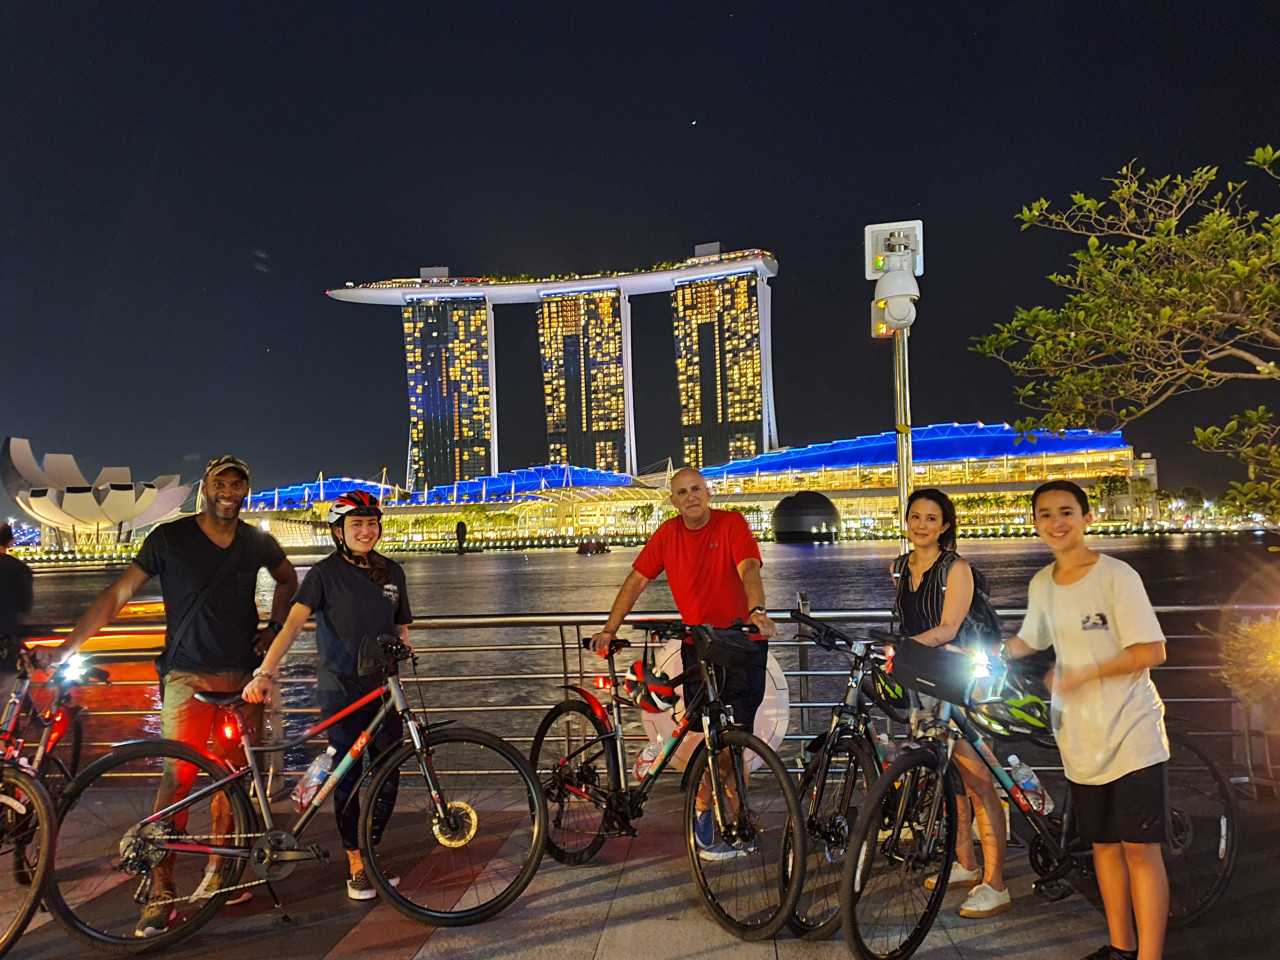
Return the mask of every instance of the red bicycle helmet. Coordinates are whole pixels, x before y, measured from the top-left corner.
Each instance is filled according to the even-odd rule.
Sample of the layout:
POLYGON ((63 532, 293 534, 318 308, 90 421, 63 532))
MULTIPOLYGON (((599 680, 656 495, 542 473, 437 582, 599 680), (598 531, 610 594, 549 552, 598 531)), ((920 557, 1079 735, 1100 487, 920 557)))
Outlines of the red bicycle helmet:
POLYGON ((365 491, 353 490, 341 495, 332 503, 328 515, 328 524, 333 525, 341 523, 345 516, 375 516, 381 518, 382 514, 378 499, 365 491))
POLYGON ((672 709, 679 698, 669 677, 642 661, 636 661, 627 671, 623 686, 624 692, 630 700, 648 712, 660 713, 672 709))

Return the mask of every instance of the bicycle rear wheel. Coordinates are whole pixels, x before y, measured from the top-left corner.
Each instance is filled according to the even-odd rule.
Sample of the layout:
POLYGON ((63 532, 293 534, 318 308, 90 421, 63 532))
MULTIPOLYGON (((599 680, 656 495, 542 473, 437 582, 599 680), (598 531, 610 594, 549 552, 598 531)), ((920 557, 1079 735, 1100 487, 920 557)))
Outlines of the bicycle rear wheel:
POLYGON ((604 723, 594 716, 587 704, 576 700, 568 700, 554 706, 539 724, 530 752, 530 760, 544 789, 548 810, 548 833, 547 850, 555 860, 568 865, 578 865, 590 860, 599 850, 607 838, 603 823, 605 800, 613 782, 622 782, 613 772, 617 764, 613 741, 600 739, 608 735, 604 723))
POLYGON ((409 742, 386 755, 375 768, 360 818, 360 843, 366 870, 381 896, 404 916, 435 926, 457 926, 478 922, 495 915, 515 900, 531 881, 546 846, 546 809, 534 771, 519 750, 497 736, 479 730, 451 726, 429 734, 429 752, 422 754, 409 742), (438 817, 423 765, 430 764, 449 817, 438 817), (400 876, 399 886, 390 886, 389 879, 400 876))
POLYGON ((6 954, 26 929, 44 893, 53 855, 56 827, 55 810, 46 790, 26 772, 6 763, 0 773, 0 857, 12 857, 11 865, 0 865, 0 956, 6 954))
POLYGON ((1162 847, 1170 891, 1170 927, 1188 925, 1209 910, 1223 895, 1233 872, 1237 844, 1235 803, 1228 782, 1217 766, 1184 734, 1168 731, 1171 757, 1167 765, 1169 816, 1166 840, 1162 847))
POLYGON ((926 938, 948 889, 946 883, 939 883, 927 891, 923 881, 932 874, 949 875, 955 847, 956 791, 953 780, 932 749, 918 749, 897 758, 873 786, 861 810, 850 841, 850 853, 845 858, 841 889, 841 914, 846 942, 851 953, 863 960, 906 960, 926 938))
POLYGON ((795 910, 789 919, 789 925, 795 934, 803 939, 818 940, 829 938, 840 926, 840 888, 843 862, 860 808, 877 776, 878 768, 869 748, 861 739, 846 734, 814 757, 802 776, 798 790, 801 812, 806 827, 808 852, 803 889, 795 910))
POLYGON ((790 775, 774 750, 754 736, 735 729, 720 734, 721 749, 714 759, 709 750, 700 750, 689 773, 684 816, 687 849, 696 883, 711 914, 721 926, 746 940, 765 939, 780 931, 793 911, 803 886, 806 845, 799 806, 790 775), (724 774, 737 805, 733 820, 716 832, 716 842, 709 848, 700 848, 695 833, 698 791, 711 762, 716 762, 724 774), (755 757, 761 762, 755 772, 749 772, 755 757), (739 793, 736 783, 746 785, 745 796, 739 793))
MULTIPOLYGON (((227 775, 227 768, 196 750, 173 740, 126 743, 90 765, 69 784, 59 803, 60 829, 46 903, 69 933, 85 944, 113 953, 134 954, 162 948, 186 938, 214 916, 228 896, 223 892, 206 899, 200 889, 211 860, 204 852, 164 852, 158 844, 173 842, 247 847, 260 828, 238 780, 207 796, 190 802, 170 816, 149 826, 141 823, 154 812, 161 783, 180 773, 194 776, 192 794, 227 775), (144 937, 138 934, 142 911, 154 902, 157 933, 144 937)), ((217 860, 220 889, 239 884, 246 859, 217 860)))

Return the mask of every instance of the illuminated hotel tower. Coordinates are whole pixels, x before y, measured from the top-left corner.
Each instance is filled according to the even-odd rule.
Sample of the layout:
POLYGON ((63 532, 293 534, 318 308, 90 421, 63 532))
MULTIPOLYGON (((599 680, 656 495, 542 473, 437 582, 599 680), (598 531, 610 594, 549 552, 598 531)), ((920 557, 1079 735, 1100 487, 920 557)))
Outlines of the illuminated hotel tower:
POLYGON ((399 306, 403 314, 411 407, 408 482, 415 489, 495 473, 498 466, 492 308, 494 304, 538 303, 549 461, 636 473, 630 296, 663 293, 672 295, 685 457, 689 465, 701 466, 761 454, 777 447, 770 354, 770 279, 779 269, 773 254, 757 249, 722 252, 718 243, 695 247, 695 256, 676 265, 629 273, 605 273, 569 279, 507 280, 478 277, 450 278, 446 268, 424 268, 419 278, 395 279, 331 289, 327 295, 338 300, 399 306))
POLYGON ((588 466, 604 470, 634 472, 635 467, 627 421, 630 408, 627 395, 624 356, 624 336, 621 292, 616 289, 577 294, 543 297, 539 309, 539 332, 548 441, 548 463, 588 466))
POLYGON ((476 478, 497 472, 496 445, 492 416, 492 317, 486 299, 482 296, 454 299, 417 299, 406 302, 402 309, 410 408, 409 438, 406 487, 422 491, 434 485, 476 478))
POLYGON ((681 406, 684 461, 694 467, 751 458, 777 445, 772 413, 771 390, 765 391, 769 365, 761 361, 767 355, 769 285, 758 283, 754 270, 710 279, 675 284, 672 299, 678 388, 681 406))

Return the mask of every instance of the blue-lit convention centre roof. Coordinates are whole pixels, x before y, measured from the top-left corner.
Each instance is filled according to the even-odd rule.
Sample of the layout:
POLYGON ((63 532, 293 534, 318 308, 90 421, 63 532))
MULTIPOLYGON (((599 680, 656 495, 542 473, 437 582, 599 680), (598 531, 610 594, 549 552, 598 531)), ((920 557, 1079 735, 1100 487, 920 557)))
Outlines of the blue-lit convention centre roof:
MULTIPOLYGON (((1069 430, 1060 435, 1036 431, 1027 439, 1008 424, 953 424, 912 427, 912 459, 918 463, 1051 455, 1075 454, 1093 451, 1127 449, 1129 445, 1118 431, 1103 433, 1083 429, 1069 430)), ((889 465, 897 462, 896 433, 888 431, 879 434, 772 451, 756 457, 705 468, 701 472, 708 479, 799 471, 889 465)))
POLYGON ((558 492, 579 488, 628 487, 638 482, 631 476, 610 471, 575 466, 547 465, 502 472, 495 475, 433 487, 424 492, 410 493, 400 488, 364 480, 348 478, 329 478, 254 492, 250 495, 248 508, 255 511, 304 508, 316 502, 330 501, 351 490, 361 490, 378 497, 385 505, 427 505, 531 500, 556 496, 558 492))

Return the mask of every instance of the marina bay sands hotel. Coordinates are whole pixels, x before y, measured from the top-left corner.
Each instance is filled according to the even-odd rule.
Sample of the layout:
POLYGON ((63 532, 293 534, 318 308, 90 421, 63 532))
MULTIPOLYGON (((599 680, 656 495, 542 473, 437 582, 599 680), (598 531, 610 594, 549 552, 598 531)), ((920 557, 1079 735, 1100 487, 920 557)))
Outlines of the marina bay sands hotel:
POLYGON ((548 441, 547 462, 636 474, 630 296, 666 292, 670 294, 685 463, 698 467, 754 457, 778 447, 770 359, 770 278, 778 274, 774 255, 758 249, 722 253, 719 244, 703 244, 689 260, 637 272, 532 280, 525 278, 449 278, 447 268, 424 268, 419 278, 389 280, 328 290, 338 300, 398 306, 402 317, 410 403, 407 485, 415 491, 497 473, 498 426, 493 325, 494 304, 537 303, 543 389, 548 441))

